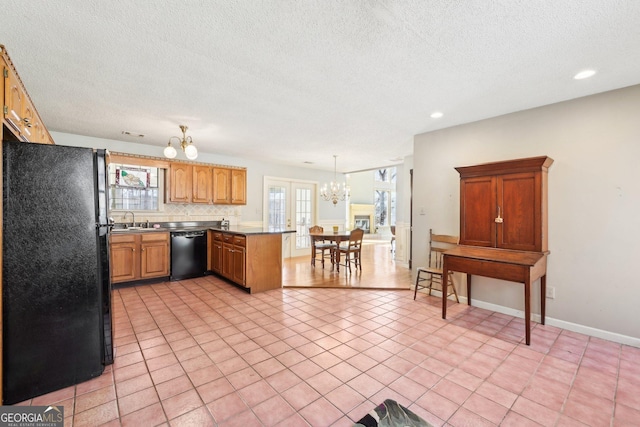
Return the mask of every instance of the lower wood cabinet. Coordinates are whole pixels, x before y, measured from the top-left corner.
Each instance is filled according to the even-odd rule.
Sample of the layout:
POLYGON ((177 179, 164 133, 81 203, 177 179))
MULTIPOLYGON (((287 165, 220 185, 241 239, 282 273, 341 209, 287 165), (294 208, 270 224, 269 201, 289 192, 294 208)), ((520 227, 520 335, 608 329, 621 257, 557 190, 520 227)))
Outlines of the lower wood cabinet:
POLYGON ((282 238, 280 234, 240 234, 214 231, 210 231, 209 235, 210 251, 210 267, 211 271, 239 285, 246 287, 253 293, 282 287, 282 238))
POLYGON ((111 234, 110 241, 111 281, 117 283, 148 279, 169 276, 170 270, 169 245, 169 233, 156 232, 111 234))

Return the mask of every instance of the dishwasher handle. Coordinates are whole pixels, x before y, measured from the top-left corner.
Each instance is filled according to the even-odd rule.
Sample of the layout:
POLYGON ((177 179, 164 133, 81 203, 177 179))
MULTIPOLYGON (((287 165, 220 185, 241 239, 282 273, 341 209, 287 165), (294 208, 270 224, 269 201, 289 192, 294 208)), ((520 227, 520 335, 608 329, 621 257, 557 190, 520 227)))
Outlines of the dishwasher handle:
POLYGON ((173 232, 171 233, 171 237, 182 237, 191 239, 197 237, 201 237, 206 235, 206 231, 187 231, 183 232, 173 232))

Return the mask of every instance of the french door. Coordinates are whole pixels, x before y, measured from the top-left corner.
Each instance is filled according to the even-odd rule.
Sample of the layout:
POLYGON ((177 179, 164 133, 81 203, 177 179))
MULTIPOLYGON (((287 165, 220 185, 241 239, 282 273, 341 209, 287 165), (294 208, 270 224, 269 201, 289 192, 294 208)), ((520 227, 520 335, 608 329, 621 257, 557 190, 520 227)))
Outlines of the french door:
POLYGON ((317 185, 311 182, 287 180, 265 177, 265 185, 264 216, 263 220, 269 227, 295 230, 296 234, 284 234, 284 252, 286 257, 306 256, 310 254, 310 242, 308 229, 316 223, 316 189, 317 185))

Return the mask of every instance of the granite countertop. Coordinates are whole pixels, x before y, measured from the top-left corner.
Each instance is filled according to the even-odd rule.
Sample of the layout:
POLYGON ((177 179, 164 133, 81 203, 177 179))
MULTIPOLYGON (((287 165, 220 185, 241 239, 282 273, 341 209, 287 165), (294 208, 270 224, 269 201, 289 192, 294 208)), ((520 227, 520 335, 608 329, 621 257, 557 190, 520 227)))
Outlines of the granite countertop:
POLYGON ((284 229, 268 227, 251 227, 233 226, 223 227, 220 221, 209 221, 205 222, 171 222, 157 223, 158 228, 154 228, 153 222, 149 228, 139 227, 131 228, 133 227, 125 228, 123 224, 116 224, 112 231, 113 234, 132 233, 162 232, 203 231, 209 230, 226 232, 236 234, 243 234, 247 235, 254 234, 272 234, 295 233, 295 230, 284 229))
POLYGON ((215 227, 210 227, 209 229, 214 231, 218 231, 235 234, 243 234, 247 235, 254 234, 276 234, 295 233, 295 230, 269 227, 252 227, 232 226, 227 227, 229 228, 215 227))

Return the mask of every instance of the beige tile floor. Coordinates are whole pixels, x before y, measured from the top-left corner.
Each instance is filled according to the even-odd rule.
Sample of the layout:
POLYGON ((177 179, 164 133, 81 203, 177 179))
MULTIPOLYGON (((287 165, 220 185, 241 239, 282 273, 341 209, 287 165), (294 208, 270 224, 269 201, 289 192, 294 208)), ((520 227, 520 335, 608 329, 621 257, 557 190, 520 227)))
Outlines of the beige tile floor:
POLYGON ((523 344, 523 320, 452 302, 447 321, 440 319, 440 299, 420 294, 415 302, 412 291, 398 290, 289 288, 251 295, 213 276, 121 289, 114 292, 116 362, 96 379, 21 403, 37 405, 64 404, 67 426, 123 425, 148 426, 349 426, 385 399, 395 399, 435 425, 462 426, 640 426, 640 349, 535 323, 531 347, 523 344))

